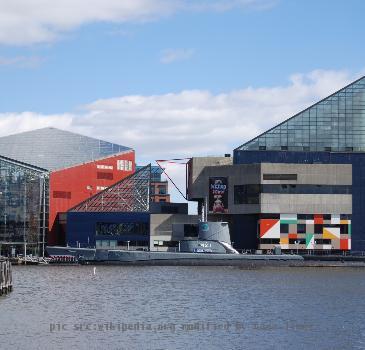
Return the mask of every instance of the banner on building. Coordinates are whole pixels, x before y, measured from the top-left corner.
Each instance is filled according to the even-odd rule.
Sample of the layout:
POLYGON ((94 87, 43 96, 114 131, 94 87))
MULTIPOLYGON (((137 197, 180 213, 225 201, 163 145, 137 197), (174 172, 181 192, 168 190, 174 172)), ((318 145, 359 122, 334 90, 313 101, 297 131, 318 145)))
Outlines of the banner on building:
POLYGON ((209 180, 209 210, 208 208, 209 213, 228 213, 228 177, 210 177, 209 180))

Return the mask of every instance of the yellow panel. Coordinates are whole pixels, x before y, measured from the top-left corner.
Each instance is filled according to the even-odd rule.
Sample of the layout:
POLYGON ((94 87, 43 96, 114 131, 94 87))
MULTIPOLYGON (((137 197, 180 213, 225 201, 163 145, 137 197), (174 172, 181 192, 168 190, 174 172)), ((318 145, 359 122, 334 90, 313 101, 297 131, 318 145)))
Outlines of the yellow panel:
POLYGON ((338 239, 338 237, 337 237, 328 230, 327 229, 323 229, 323 239, 338 239))
POLYGON ((281 237, 280 240, 280 244, 286 244, 286 246, 289 242, 289 238, 287 237, 281 237))

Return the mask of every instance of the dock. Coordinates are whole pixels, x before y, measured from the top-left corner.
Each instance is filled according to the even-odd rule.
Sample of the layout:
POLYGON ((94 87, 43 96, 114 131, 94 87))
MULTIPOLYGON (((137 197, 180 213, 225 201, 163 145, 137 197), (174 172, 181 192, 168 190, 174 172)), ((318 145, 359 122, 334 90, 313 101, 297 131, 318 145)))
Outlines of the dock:
POLYGON ((11 264, 9 260, 0 260, 0 296, 5 295, 12 291, 12 271, 11 264))

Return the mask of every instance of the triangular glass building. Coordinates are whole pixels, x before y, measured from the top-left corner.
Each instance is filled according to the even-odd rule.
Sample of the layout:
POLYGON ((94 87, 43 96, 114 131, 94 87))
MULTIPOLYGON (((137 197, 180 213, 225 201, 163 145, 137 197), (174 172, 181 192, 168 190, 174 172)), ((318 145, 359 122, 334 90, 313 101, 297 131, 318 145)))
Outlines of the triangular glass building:
POLYGON ((69 210, 71 212, 149 212, 151 177, 151 164, 141 168, 131 175, 86 200, 69 210))
POLYGON ((283 151, 304 151, 347 152, 365 152, 365 76, 356 81, 278 125, 240 146, 235 151, 253 150, 258 151, 270 150, 283 151))

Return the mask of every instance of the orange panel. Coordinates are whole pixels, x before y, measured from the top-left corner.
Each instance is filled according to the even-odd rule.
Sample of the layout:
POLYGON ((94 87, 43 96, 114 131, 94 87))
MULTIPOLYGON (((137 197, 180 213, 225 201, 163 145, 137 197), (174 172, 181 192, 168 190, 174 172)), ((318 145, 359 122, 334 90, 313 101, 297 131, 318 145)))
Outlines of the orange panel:
POLYGON ((280 219, 261 219, 260 222, 260 237, 261 237, 271 229, 279 220, 280 219))
POLYGON ((314 214, 314 224, 323 224, 323 215, 321 214, 314 214))
POLYGON ((349 249, 348 244, 348 239, 341 239, 340 242, 340 249, 343 250, 347 250, 349 249))

